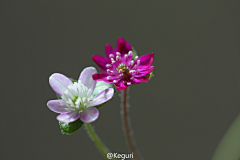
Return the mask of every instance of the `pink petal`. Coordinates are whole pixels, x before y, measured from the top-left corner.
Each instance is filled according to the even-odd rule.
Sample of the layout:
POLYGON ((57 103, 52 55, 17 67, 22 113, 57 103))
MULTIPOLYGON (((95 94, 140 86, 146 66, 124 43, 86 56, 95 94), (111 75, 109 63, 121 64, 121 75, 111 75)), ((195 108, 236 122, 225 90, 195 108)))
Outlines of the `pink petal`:
POLYGON ((138 83, 143 83, 148 81, 149 77, 150 76, 146 77, 135 77, 132 81, 133 84, 138 83))
POLYGON ((123 90, 127 88, 129 86, 127 86, 122 82, 124 81, 120 81, 116 83, 115 84, 116 89, 120 91, 121 90, 123 90))
POLYGON ((94 121, 99 117, 99 113, 98 109, 97 109, 94 107, 90 107, 88 108, 84 111, 80 113, 80 117, 81 121, 85 122, 86 123, 90 123, 94 121))
POLYGON ((142 55, 144 56, 139 57, 140 62, 139 67, 146 66, 150 66, 152 63, 154 59, 154 53, 149 53, 151 54, 142 55))
POLYGON ((50 85, 55 92, 59 95, 62 96, 62 92, 63 93, 69 88, 67 88, 68 86, 73 84, 71 80, 65 76, 59 73, 55 73, 53 74, 49 77, 49 81, 50 85))
POLYGON ((105 47, 105 52, 107 57, 109 57, 110 53, 111 54, 115 55, 115 51, 114 50, 108 43, 105 47))
POLYGON ((92 76, 95 81, 103 81, 107 83, 113 83, 113 80, 119 80, 120 79, 119 75, 110 75, 107 73, 102 72, 100 73, 95 74, 92 76), (111 77, 112 78, 108 80, 107 77, 111 77))
POLYGON ((149 67, 144 67, 140 68, 139 66, 138 70, 139 68, 139 73, 134 75, 134 77, 142 77, 146 75, 147 75, 147 74, 152 72, 154 68, 154 66, 147 66, 149 67))
POLYGON ((93 55, 92 59, 93 59, 102 70, 105 71, 107 70, 106 65, 107 64, 111 64, 111 63, 110 59, 103 57, 99 55, 93 55))
POLYGON ((131 45, 128 43, 122 38, 118 38, 117 43, 116 52, 120 52, 122 55, 128 53, 131 49, 132 51, 131 45))
POLYGON ((106 89, 101 92, 95 97, 94 96, 93 102, 93 106, 96 106, 101 104, 109 100, 113 97, 114 93, 114 89, 113 88, 110 88, 106 89))
POLYGON ((61 104, 62 100, 52 100, 48 101, 47 105, 49 109, 56 113, 65 113, 70 112, 65 109, 69 107, 66 106, 61 104))
POLYGON ((96 68, 92 67, 88 67, 86 68, 82 71, 80 75, 79 80, 81 80, 82 84, 83 84, 90 89, 92 89, 92 93, 94 90, 96 85, 96 81, 94 79, 93 81, 92 75, 97 73, 97 72, 96 68))
POLYGON ((81 115, 77 112, 68 112, 70 113, 65 113, 58 116, 57 115, 57 120, 60 121, 68 123, 76 121, 80 116, 81 115))
POLYGON ((108 82, 107 77, 110 75, 107 73, 102 72, 100 73, 99 73, 92 75, 92 78, 96 81, 104 81, 109 83, 109 80, 108 82))

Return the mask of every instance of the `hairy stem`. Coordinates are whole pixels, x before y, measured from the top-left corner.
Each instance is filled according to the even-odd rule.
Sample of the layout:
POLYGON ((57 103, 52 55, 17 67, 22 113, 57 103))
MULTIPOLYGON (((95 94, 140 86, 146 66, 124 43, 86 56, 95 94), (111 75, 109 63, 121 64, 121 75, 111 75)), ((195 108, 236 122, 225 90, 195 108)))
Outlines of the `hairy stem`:
POLYGON ((128 102, 128 98, 127 96, 128 92, 128 88, 126 88, 126 89, 122 91, 122 113, 123 127, 125 131, 125 135, 128 143, 129 148, 133 154, 133 156, 134 160, 140 160, 140 158, 137 152, 137 150, 133 140, 133 137, 130 126, 128 114, 128 107, 127 109, 128 102))
MULTIPOLYGON (((108 153, 110 153, 110 151, 108 149, 102 142, 95 132, 91 125, 92 124, 86 123, 85 122, 85 126, 88 132, 88 133, 92 140, 95 144, 99 151, 100 151, 104 158, 108 159, 110 158, 107 158, 108 153)), ((112 160, 117 160, 113 158, 112 158, 112 160)))

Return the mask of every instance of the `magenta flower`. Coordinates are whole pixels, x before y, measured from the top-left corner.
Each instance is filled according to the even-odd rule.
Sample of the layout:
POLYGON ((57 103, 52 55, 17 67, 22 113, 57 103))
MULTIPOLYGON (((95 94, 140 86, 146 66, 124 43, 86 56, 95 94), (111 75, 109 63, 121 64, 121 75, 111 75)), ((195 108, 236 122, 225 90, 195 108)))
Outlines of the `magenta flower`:
POLYGON ((150 77, 145 75, 152 72, 154 68, 154 66, 150 66, 153 61, 154 57, 154 53, 147 54, 143 56, 140 57, 136 56, 132 61, 133 54, 131 45, 124 40, 123 38, 119 38, 117 43, 117 47, 115 51, 111 46, 107 44, 105 48, 105 50, 107 58, 103 57, 99 55, 94 55, 92 58, 97 64, 104 72, 95 74, 93 75, 93 79, 97 81, 104 81, 108 83, 112 83, 116 86, 117 90, 122 90, 126 88, 132 84, 147 82, 149 78, 150 77))
POLYGON ((62 99, 58 100, 52 100, 48 101, 47 105, 49 109, 55 112, 61 114, 57 118, 57 120, 68 123, 75 121, 79 118, 85 123, 89 123, 94 121, 98 118, 99 114, 98 108, 93 107, 103 103, 107 101, 113 97, 114 92, 114 88, 109 88, 104 90, 94 97, 92 94, 94 90, 97 82, 92 79, 92 75, 98 73, 94 67, 86 67, 80 75, 78 82, 71 83, 73 82, 64 75, 57 73, 52 74, 49 79, 49 82, 52 88, 62 99))

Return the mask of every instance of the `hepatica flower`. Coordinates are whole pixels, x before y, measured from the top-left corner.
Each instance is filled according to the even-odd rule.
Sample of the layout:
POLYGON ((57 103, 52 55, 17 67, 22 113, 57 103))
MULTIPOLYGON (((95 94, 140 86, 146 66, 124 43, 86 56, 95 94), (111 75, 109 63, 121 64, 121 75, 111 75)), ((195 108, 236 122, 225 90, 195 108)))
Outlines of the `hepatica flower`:
POLYGON ((104 90, 94 97, 92 95, 96 85, 96 81, 92 80, 92 75, 98 73, 94 67, 89 67, 84 69, 80 75, 78 82, 73 83, 70 79, 65 76, 61 74, 57 73, 52 74, 49 79, 49 82, 52 88, 62 99, 58 100, 52 100, 48 101, 47 105, 49 109, 57 113, 61 114, 57 116, 57 120, 69 123, 75 121, 80 118, 81 121, 88 123, 95 121, 99 117, 99 113, 98 109, 94 107, 103 103, 111 99, 114 93, 114 88, 109 88, 104 90))
POLYGON ((137 56, 133 58, 133 54, 131 45, 124 40, 123 38, 119 38, 117 42, 117 46, 115 51, 110 45, 106 45, 105 50, 106 54, 106 58, 99 55, 94 55, 92 58, 97 64, 104 72, 95 74, 93 75, 93 79, 97 81, 104 81, 108 83, 112 83, 116 86, 117 90, 122 90, 126 88, 132 84, 147 82, 149 80, 149 76, 148 74, 152 72, 154 68, 154 66, 150 66, 153 61, 154 57, 154 53, 147 54, 143 56, 139 57, 137 56))

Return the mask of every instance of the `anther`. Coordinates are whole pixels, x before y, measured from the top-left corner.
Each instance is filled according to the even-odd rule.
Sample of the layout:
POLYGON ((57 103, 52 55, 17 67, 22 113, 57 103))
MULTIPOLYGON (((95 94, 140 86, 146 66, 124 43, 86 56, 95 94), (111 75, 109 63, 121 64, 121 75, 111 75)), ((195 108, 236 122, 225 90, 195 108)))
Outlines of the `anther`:
POLYGON ((131 74, 135 74, 137 72, 134 70, 130 70, 129 73, 131 74))
POLYGON ((121 69, 120 69, 119 72, 121 75, 123 70, 121 69))
POLYGON ((112 78, 113 77, 109 76, 108 75, 107 80, 112 80, 112 78))
POLYGON ((117 83, 117 80, 113 80, 113 83, 117 83))
POLYGON ((130 77, 131 80, 135 79, 133 78, 135 77, 130 77))
POLYGON ((132 82, 127 82, 127 86, 128 84, 130 87, 131 83, 132 82))
POLYGON ((116 61, 112 58, 111 59, 113 65, 116 61))
POLYGON ((128 55, 130 58, 133 54, 133 52, 131 51, 130 52, 129 50, 128 55))
POLYGON ((124 57, 124 58, 126 62, 128 58, 128 54, 125 54, 124 57))
POLYGON ((133 66, 134 62, 133 60, 130 62, 130 66, 133 66))
POLYGON ((115 55, 111 54, 110 53, 109 58, 114 58, 114 56, 115 55))
POLYGON ((141 64, 140 63, 140 60, 137 60, 137 65, 141 64))
POLYGON ((118 56, 116 57, 116 61, 117 61, 121 62, 121 58, 122 57, 118 56))
POLYGON ((137 61, 138 60, 138 56, 136 56, 134 60, 137 61))
POLYGON ((117 57, 118 56, 121 56, 121 53, 120 52, 116 52, 117 57))
POLYGON ((110 64, 106 64, 107 69, 108 68, 111 68, 113 66, 110 64))

